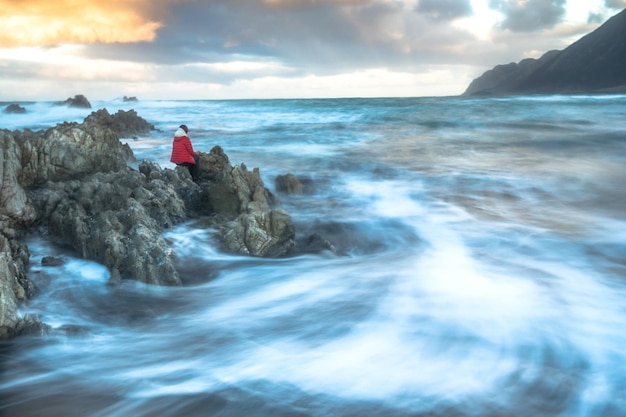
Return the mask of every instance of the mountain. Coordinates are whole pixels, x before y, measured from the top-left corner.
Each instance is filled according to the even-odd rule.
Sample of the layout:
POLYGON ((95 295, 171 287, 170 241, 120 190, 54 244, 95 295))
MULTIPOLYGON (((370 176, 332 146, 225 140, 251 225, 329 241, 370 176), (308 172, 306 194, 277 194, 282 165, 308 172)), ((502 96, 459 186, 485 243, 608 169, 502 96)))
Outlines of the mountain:
POLYGON ((550 51, 538 59, 528 59, 506 65, 499 65, 488 71, 472 82, 463 94, 465 96, 488 96, 530 94, 576 94, 599 93, 626 93, 626 9, 611 18, 601 26, 561 51, 550 51))

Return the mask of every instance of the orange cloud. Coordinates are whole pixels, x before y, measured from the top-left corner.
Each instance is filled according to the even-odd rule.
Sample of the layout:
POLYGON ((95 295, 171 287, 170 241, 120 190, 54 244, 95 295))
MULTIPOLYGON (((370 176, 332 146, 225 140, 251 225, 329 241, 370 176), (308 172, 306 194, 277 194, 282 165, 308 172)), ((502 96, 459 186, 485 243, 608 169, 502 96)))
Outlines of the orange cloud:
POLYGON ((142 15, 142 11, 151 0, 110 0, 106 1, 70 0, 20 0, 0 0, 0 47, 41 46, 47 46, 63 43, 126 42, 149 41, 154 39, 161 23, 148 19, 142 15))

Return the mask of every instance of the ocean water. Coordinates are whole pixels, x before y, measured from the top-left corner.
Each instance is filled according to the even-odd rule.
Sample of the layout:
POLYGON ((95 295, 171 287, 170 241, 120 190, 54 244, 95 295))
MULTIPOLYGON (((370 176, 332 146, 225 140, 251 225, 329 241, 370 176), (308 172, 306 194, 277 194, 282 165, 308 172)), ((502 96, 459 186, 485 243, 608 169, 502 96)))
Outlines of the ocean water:
MULTIPOLYGON (((21 307, 68 335, 16 339, 0 349, 0 416, 285 416, 620 417, 626 412, 626 96, 552 96, 476 99, 463 97, 299 100, 92 102, 94 109, 107 108, 111 113, 132 108, 160 130, 145 137, 124 138, 138 157, 169 167, 170 140, 178 124, 187 123, 195 149, 206 151, 219 144, 233 163, 259 168, 267 187, 273 190, 276 174, 294 173, 306 183, 305 195, 277 197, 293 217, 300 238, 317 232, 334 243, 340 255, 325 253, 281 259, 248 258, 220 252, 212 231, 189 222, 164 232, 179 256, 184 288, 159 288, 128 281, 117 287, 107 287, 107 269, 36 236, 28 239, 32 259, 29 276, 38 287, 38 295, 21 307), (45 268, 39 263, 46 254, 66 258, 63 267, 45 268)), ((81 121, 90 111, 61 108, 45 103, 23 103, 29 112, 23 115, 0 114, 0 127, 42 129, 63 121, 81 121)))

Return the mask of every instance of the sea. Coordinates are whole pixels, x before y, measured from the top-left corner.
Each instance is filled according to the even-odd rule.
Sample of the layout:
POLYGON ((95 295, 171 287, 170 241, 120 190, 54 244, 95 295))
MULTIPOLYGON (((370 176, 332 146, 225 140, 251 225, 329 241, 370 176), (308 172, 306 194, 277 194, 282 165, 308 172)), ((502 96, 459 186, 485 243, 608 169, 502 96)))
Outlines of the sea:
MULTIPOLYGON (((0 417, 132 417, 177 416, 264 417, 626 417, 626 95, 486 98, 455 97, 164 101, 92 101, 92 109, 133 110, 157 128, 148 135, 119 139, 130 146, 138 160, 148 159, 168 169, 173 132, 186 123, 195 150, 206 152, 221 145, 233 165, 258 167, 265 185, 292 216, 298 239, 317 233, 334 244, 336 251, 267 260, 222 252, 214 231, 197 222, 182 223, 163 232, 178 258, 184 287, 154 287, 131 281, 110 287, 107 268, 37 235, 25 238, 32 256, 28 276, 38 288, 36 296, 21 306, 20 314, 35 314, 56 331, 45 337, 25 336, 0 345, 0 417), (275 177, 291 172, 306 186, 302 195, 286 195, 275 190, 275 177), (62 267, 44 267, 40 262, 45 255, 64 258, 62 267)), ((64 121, 81 122, 92 110, 63 108, 49 102, 25 102, 26 114, 0 114, 1 128, 44 130, 64 121)))

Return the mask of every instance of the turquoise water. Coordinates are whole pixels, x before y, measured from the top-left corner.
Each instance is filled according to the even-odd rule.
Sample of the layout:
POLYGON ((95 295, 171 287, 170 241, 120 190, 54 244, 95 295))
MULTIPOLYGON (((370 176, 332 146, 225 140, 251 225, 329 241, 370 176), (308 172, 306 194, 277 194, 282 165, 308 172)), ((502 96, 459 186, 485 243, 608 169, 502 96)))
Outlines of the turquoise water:
MULTIPOLYGON (((165 232, 181 261, 181 274, 189 284, 182 288, 153 288, 129 281, 117 288, 106 287, 107 270, 35 237, 28 242, 33 256, 29 276, 42 291, 21 310, 38 314, 54 327, 77 326, 81 336, 18 340, 4 346, 0 391, 0 415, 37 416, 44 410, 67 416, 563 416, 609 417, 626 415, 626 336, 622 330, 626 309, 626 96, 558 96, 496 99, 440 98, 297 100, 96 102, 93 108, 135 110, 159 129, 146 137, 124 138, 139 159, 149 159, 169 168, 170 140, 178 124, 187 123, 195 149, 206 151, 219 144, 234 163, 259 168, 267 187, 274 190, 274 176, 290 172, 308 181, 308 192, 301 196, 277 195, 296 223, 298 236, 320 233, 334 243, 341 255, 320 254, 284 259, 255 259, 220 253, 212 232, 187 223, 165 232), (64 256, 69 261, 59 270, 39 267, 42 255, 64 256)), ((81 121, 90 111, 63 109, 44 103, 26 103, 27 115, 0 115, 0 125, 13 129, 48 127, 62 121, 81 121)))

